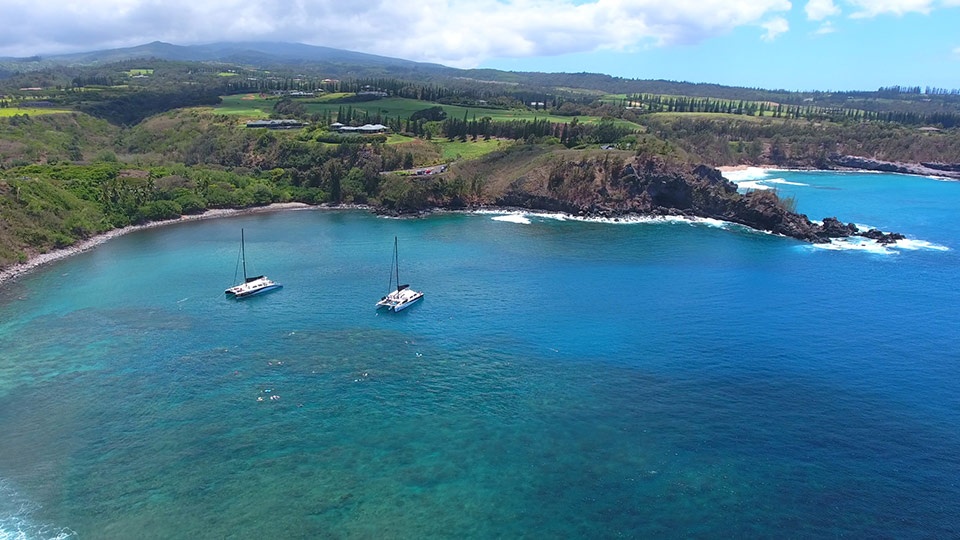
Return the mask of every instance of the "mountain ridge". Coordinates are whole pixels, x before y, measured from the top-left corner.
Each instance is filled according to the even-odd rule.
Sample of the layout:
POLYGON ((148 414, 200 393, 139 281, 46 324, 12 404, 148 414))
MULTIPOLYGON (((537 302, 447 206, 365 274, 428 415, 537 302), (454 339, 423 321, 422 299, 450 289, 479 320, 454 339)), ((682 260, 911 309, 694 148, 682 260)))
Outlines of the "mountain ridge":
POLYGON ((166 60, 207 62, 216 61, 245 63, 241 59, 258 57, 263 61, 349 62, 388 66, 423 67, 456 70, 445 66, 322 46, 309 45, 304 43, 242 41, 238 42, 221 42, 193 45, 178 45, 160 41, 130 47, 48 55, 36 55, 28 57, 0 57, 0 62, 15 64, 41 64, 45 67, 60 65, 72 66, 110 63, 127 60, 157 58, 166 60))

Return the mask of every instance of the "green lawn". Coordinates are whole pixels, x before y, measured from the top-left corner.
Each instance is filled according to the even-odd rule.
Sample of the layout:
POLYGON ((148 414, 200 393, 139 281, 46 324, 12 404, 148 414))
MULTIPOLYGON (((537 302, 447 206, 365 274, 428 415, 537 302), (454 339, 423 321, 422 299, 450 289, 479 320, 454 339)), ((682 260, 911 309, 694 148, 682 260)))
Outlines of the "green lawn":
POLYGON ((399 144, 408 142, 416 140, 416 138, 400 134, 392 133, 387 136, 387 144, 399 144))
POLYGON ((444 161, 450 161, 462 159, 474 159, 495 151, 508 144, 508 142, 494 139, 488 140, 479 139, 476 141, 469 141, 465 142, 455 141, 433 141, 442 149, 442 157, 444 161))
POLYGON ((222 103, 212 109, 219 114, 234 115, 243 117, 260 118, 266 118, 271 113, 276 100, 261 98, 256 94, 241 94, 237 95, 222 96, 222 103))
MULTIPOLYGON (((447 162, 462 159, 473 159, 497 150, 509 144, 511 142, 492 139, 487 141, 480 139, 474 142, 468 139, 468 142, 450 141, 444 138, 435 138, 431 143, 436 145, 440 149, 442 161, 447 162)), ((400 144, 420 140, 420 139, 399 134, 390 134, 387 140, 387 144, 400 144)))
POLYGON ((325 102, 330 101, 336 99, 343 98, 352 95, 351 93, 338 92, 340 93, 330 93, 319 96, 311 101, 321 102, 325 102))
POLYGON ((0 108, 0 117, 11 117, 17 115, 43 115, 69 113, 73 111, 66 109, 47 108, 13 107, 0 108))

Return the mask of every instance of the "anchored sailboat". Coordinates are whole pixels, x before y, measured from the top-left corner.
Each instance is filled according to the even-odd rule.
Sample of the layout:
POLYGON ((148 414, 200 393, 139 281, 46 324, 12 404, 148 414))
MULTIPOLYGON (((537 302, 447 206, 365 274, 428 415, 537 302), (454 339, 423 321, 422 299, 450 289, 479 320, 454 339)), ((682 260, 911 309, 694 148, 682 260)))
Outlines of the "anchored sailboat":
POLYGON ((408 284, 401 285, 399 280, 398 247, 398 241, 396 236, 393 257, 393 265, 391 269, 389 288, 390 292, 379 300, 376 304, 377 308, 385 307, 389 311, 398 312, 408 307, 419 300, 423 297, 423 293, 410 289, 408 284), (392 290, 395 276, 396 290, 392 290))
POLYGON ((245 261, 245 251, 244 232, 241 228, 241 246, 240 257, 242 265, 244 281, 225 290, 225 294, 240 299, 259 294, 268 292, 282 288, 282 285, 271 280, 263 275, 252 277, 248 277, 245 261))

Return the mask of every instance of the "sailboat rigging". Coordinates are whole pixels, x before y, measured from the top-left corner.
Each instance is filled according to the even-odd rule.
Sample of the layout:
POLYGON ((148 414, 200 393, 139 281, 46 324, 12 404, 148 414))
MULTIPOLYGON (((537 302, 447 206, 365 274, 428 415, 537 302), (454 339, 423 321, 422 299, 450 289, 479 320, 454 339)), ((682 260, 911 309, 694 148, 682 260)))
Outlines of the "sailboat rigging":
POLYGON ((259 294, 268 292, 282 288, 282 285, 271 280, 263 275, 248 278, 245 257, 245 249, 244 230, 241 228, 241 243, 240 256, 243 272, 244 281, 225 290, 225 294, 235 298, 240 299, 259 294))
POLYGON ((379 300, 376 304, 377 308, 385 307, 389 311, 398 312, 408 307, 423 297, 423 293, 410 289, 408 284, 400 284, 399 274, 398 243, 396 235, 393 256, 393 260, 388 288, 390 292, 379 300), (396 290, 392 290, 395 276, 396 290))

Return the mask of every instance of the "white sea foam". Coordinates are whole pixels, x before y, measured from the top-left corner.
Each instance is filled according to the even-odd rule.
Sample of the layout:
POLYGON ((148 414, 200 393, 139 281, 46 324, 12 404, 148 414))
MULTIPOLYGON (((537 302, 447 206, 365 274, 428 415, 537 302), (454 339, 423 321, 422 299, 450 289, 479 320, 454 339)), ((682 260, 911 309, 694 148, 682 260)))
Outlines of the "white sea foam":
POLYGON ((39 505, 26 500, 3 480, 0 478, 0 540, 26 540, 34 538, 41 538, 53 540, 64 540, 74 537, 76 533, 68 528, 61 528, 34 523, 30 515, 38 509, 39 505))
POLYGON ((722 172, 723 177, 736 183, 749 181, 762 180, 768 178, 771 170, 757 167, 748 167, 743 169, 722 172))
POLYGON ((727 171, 722 173, 725 178, 737 184, 738 188, 743 191, 750 190, 768 190, 774 188, 769 184, 809 187, 809 184, 789 181, 783 178, 770 178, 773 173, 787 172, 786 170, 780 169, 769 169, 754 167, 749 167, 744 169, 732 171, 727 171))
POLYGON ((685 216, 662 216, 626 215, 614 217, 578 216, 563 213, 541 212, 512 211, 489 209, 471 211, 475 214, 492 215, 492 220, 522 224, 530 224, 535 220, 574 221, 588 223, 621 224, 685 224, 694 226, 698 225, 724 229, 739 228, 750 229, 733 223, 717 219, 685 216))
POLYGON ((531 222, 525 215, 521 214, 512 214, 502 215, 496 216, 491 219, 498 221, 508 222, 520 224, 530 224, 531 222))
POLYGON ((764 180, 764 182, 769 183, 785 185, 798 186, 808 187, 809 184, 797 182, 793 182, 780 178, 774 178, 776 179, 764 180))
POLYGON ((833 238, 829 243, 813 244, 804 245, 807 249, 818 250, 843 251, 855 251, 866 252, 875 254, 890 255, 898 253, 887 245, 881 244, 874 240, 861 237, 850 237, 846 238, 833 238))
POLYGON ((760 181, 742 181, 740 182, 736 182, 738 189, 743 190, 767 190, 772 189, 772 187, 764 184, 760 181))
POLYGON ((910 239, 896 241, 895 247, 908 250, 922 250, 945 251, 950 251, 949 247, 937 244, 922 240, 910 239))
POLYGON ((904 239, 891 244, 882 244, 873 239, 857 236, 843 238, 834 238, 828 243, 806 245, 807 249, 818 250, 845 251, 857 251, 883 255, 892 255, 897 254, 902 250, 918 251, 916 250, 949 251, 949 247, 922 240, 912 239, 904 239))

